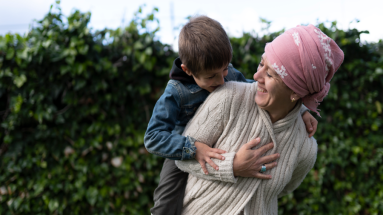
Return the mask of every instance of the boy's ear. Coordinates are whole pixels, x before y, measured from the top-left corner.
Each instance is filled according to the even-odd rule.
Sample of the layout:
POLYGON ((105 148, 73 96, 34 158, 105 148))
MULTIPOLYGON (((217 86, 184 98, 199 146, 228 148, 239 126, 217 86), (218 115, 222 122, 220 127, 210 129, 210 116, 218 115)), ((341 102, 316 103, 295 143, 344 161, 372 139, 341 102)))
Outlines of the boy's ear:
POLYGON ((192 76, 192 74, 190 70, 183 64, 181 64, 181 67, 182 69, 187 75, 192 76))

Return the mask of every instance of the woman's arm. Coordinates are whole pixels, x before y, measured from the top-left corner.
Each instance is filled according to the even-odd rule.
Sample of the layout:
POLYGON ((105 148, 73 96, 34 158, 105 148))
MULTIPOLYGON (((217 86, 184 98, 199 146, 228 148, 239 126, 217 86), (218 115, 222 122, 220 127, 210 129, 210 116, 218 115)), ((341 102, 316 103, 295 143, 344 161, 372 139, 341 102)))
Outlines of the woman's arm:
POLYGON ((300 185, 306 176, 308 172, 312 169, 315 163, 317 155, 317 150, 318 148, 316 140, 312 137, 311 138, 307 138, 300 152, 299 156, 301 159, 296 167, 293 172, 292 177, 290 181, 285 187, 283 191, 278 195, 278 199, 279 198, 292 192, 300 185))

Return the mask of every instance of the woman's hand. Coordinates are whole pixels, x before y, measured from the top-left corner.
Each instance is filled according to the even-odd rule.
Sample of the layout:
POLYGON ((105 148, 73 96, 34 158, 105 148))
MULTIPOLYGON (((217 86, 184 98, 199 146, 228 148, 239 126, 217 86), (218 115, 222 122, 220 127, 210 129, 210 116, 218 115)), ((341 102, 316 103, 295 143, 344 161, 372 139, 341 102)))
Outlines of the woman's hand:
POLYGON ((216 170, 219 170, 219 167, 210 159, 213 158, 223 160, 226 158, 220 154, 226 153, 226 151, 220 149, 214 148, 212 148, 207 145, 203 143, 199 142, 196 141, 195 143, 196 149, 197 147, 195 158, 200 164, 204 173, 208 175, 208 171, 206 167, 206 162, 216 170))
POLYGON ((259 172, 263 164, 265 164, 267 171, 273 168, 278 164, 275 162, 271 162, 280 157, 279 153, 262 157, 267 151, 273 148, 273 143, 270 143, 255 150, 251 149, 260 143, 260 139, 259 137, 243 145, 236 154, 233 162, 233 166, 234 176, 247 177, 253 177, 261 179, 271 179, 271 175, 266 175, 259 172))

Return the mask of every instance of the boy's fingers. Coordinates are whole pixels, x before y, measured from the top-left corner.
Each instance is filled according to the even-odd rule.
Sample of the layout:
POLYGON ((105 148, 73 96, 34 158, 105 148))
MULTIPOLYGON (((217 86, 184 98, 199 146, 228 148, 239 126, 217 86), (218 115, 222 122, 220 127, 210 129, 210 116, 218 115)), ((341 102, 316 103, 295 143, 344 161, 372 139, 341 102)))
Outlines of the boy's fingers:
POLYGON ((223 154, 227 152, 225 150, 217 149, 212 149, 213 152, 221 154, 223 154))
POLYGON ((245 144, 247 149, 250 149, 254 147, 260 143, 260 139, 258 136, 256 139, 252 139, 252 140, 245 144))
POLYGON ((309 122, 304 121, 306 128, 307 132, 310 133, 311 133, 312 129, 313 131, 312 124, 311 120, 307 121, 309 122))
POLYGON ((211 158, 215 158, 221 160, 225 160, 225 157, 220 154, 212 152, 211 153, 210 152, 208 156, 211 158))
POLYGON ((312 137, 315 133, 317 129, 317 125, 318 123, 319 122, 315 121, 313 123, 313 130, 310 132, 309 137, 312 137))
POLYGON ((203 171, 207 176, 208 172, 204 161, 200 162, 199 162, 202 168, 203 171))
POLYGON ((209 158, 210 159, 206 159, 207 163, 211 166, 216 170, 219 170, 218 166, 209 158))

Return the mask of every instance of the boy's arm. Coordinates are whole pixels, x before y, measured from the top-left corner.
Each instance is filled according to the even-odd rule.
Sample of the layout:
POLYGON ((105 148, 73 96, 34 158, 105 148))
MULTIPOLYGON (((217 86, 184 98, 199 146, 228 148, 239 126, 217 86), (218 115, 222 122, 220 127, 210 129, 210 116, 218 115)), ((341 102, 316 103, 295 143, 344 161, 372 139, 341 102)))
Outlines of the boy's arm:
POLYGON ((301 109, 300 107, 300 112, 303 120, 305 124, 306 129, 307 133, 308 131, 309 137, 312 137, 315 133, 317 129, 318 121, 309 113, 309 109, 304 105, 302 103, 301 109))
POLYGON ((144 137, 144 143, 147 150, 151 153, 166 158, 174 160, 186 160, 194 158, 196 149, 193 139, 181 135, 173 131, 175 127, 177 120, 181 110, 179 102, 180 102, 180 96, 178 91, 172 84, 168 84, 163 95, 159 99, 154 107, 153 114, 149 122, 147 130, 144 137))

